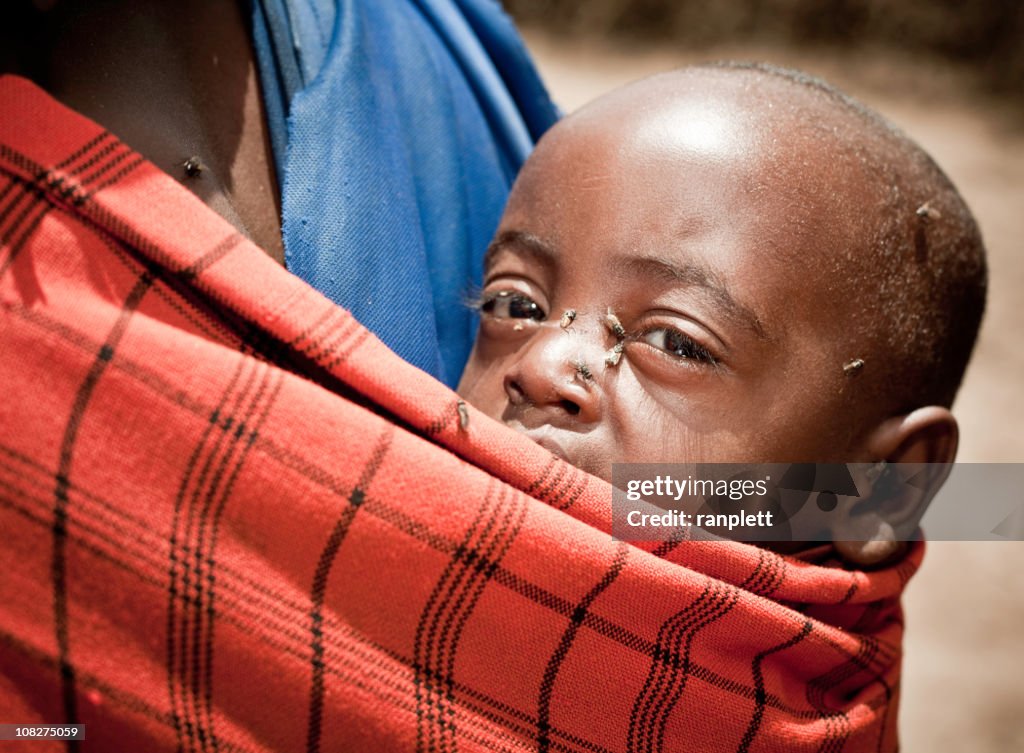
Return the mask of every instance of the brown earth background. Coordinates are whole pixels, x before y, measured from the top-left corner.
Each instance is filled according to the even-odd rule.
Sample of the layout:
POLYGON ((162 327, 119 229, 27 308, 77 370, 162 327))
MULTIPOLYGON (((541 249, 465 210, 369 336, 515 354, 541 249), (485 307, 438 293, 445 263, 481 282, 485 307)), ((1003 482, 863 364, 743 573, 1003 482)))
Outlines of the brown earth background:
MULTIPOLYGON (((520 25, 554 99, 567 113, 611 88, 647 75, 697 61, 720 59, 762 60, 803 69, 827 79, 886 115, 928 150, 955 182, 978 218, 988 248, 990 271, 989 302, 976 352, 954 409, 961 424, 960 462, 1024 462, 1024 69, 1024 2, 927 3, 916 0, 720 0, 716 3, 660 0, 505 0, 506 7, 520 25)), ((1024 542, 930 542, 924 566, 909 586, 905 601, 907 627, 900 721, 903 751, 939 753, 1024 751, 1024 542)))

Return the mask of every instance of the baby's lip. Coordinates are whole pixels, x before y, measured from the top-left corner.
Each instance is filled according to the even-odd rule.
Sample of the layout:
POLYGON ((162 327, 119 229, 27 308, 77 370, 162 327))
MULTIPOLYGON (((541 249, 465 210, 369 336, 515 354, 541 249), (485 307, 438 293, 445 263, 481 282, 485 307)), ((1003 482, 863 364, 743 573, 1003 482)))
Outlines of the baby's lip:
POLYGON ((542 447, 563 460, 569 462, 569 457, 568 453, 564 447, 547 433, 540 433, 533 431, 526 431, 525 435, 542 447))

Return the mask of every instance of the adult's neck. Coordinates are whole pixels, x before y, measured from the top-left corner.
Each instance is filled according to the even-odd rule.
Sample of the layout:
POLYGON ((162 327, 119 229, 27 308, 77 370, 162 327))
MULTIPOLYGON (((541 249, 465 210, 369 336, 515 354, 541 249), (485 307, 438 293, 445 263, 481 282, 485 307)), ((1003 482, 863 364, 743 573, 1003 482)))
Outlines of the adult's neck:
POLYGON ((283 252, 280 230, 280 201, 246 15, 237 0, 33 0, 35 8, 19 14, 20 29, 7 28, 16 51, 5 60, 6 66, 29 77, 65 104, 96 121, 176 179, 281 263, 283 252), (185 161, 197 157, 202 169, 186 170, 185 161))

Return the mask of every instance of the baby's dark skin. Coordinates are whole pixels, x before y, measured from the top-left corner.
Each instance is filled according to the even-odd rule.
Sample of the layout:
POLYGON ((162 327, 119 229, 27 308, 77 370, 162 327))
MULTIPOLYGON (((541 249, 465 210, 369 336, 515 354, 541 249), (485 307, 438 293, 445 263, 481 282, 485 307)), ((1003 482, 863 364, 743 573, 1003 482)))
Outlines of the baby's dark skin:
MULTIPOLYGON (((613 462, 952 462, 957 446, 957 423, 946 406, 924 405, 897 412, 863 388, 886 369, 884 337, 856 317, 859 290, 845 269, 868 244, 880 205, 876 187, 856 160, 835 159, 828 139, 857 137, 856 126, 795 87, 756 81, 752 76, 712 69, 691 69, 648 80, 614 92, 560 123, 544 137, 518 178, 486 260, 480 332, 458 390, 467 401, 588 472, 610 481, 613 462), (610 309, 625 331, 616 332, 610 309), (843 368, 857 358, 863 368, 843 368)), ((892 557, 900 547, 883 515, 850 509, 833 532, 839 551, 853 563, 871 565, 892 557)))

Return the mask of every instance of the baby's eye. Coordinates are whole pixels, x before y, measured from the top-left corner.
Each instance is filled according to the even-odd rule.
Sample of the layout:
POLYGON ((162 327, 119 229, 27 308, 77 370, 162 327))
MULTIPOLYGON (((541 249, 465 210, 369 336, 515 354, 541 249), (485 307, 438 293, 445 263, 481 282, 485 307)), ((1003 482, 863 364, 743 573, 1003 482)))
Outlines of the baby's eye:
POLYGON ((709 350, 678 330, 667 328, 655 328, 647 331, 640 335, 637 339, 678 358, 695 360, 704 363, 714 365, 717 361, 709 350))
POLYGON ((506 290, 484 296, 480 308, 482 312, 496 318, 503 319, 531 319, 537 321, 542 321, 546 318, 546 314, 540 306, 527 295, 513 291, 506 290))

